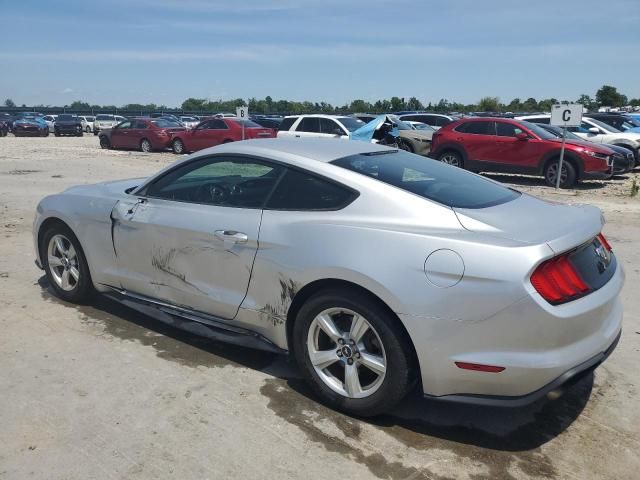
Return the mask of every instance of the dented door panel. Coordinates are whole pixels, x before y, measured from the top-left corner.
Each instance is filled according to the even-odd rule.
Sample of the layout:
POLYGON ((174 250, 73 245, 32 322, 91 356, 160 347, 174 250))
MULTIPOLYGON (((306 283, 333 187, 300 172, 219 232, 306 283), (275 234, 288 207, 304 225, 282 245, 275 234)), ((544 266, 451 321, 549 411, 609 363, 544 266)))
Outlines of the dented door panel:
POLYGON ((151 198, 142 201, 120 202, 113 211, 113 242, 121 277, 122 287, 126 290, 227 319, 233 319, 246 294, 253 262, 256 254, 261 214, 261 210, 221 207, 171 201, 151 198), (230 234, 220 235, 221 230, 230 234), (237 233, 246 235, 246 239, 237 233))

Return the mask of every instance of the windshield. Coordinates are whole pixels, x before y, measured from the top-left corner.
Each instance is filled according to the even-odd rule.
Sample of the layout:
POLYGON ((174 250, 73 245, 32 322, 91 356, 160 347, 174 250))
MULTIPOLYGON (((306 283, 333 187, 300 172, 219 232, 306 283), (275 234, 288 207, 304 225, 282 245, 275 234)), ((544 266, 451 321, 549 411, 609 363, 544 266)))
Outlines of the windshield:
POLYGON ((96 118, 96 120, 101 121, 113 121, 115 120, 113 116, 111 115, 97 115, 96 118))
POLYGON ((62 114, 58 116, 57 120, 60 121, 67 121, 76 119, 77 117, 73 115, 67 114, 62 114))
POLYGON ((595 125, 596 125, 600 128, 606 132, 615 133, 620 133, 622 132, 614 127, 613 127, 598 120, 591 118, 587 119, 595 125))
POLYGON ((416 130, 431 131, 435 131, 435 129, 431 126, 424 123, 413 123, 411 124, 416 130))
POLYGON ((153 124, 160 128, 180 128, 183 126, 177 122, 164 118, 159 118, 151 121, 153 124))
MULTIPOLYGON (((546 130, 557 138, 562 138, 562 129, 559 127, 548 125, 543 126, 545 127, 539 127, 546 130)), ((584 141, 584 139, 573 133, 567 130, 566 133, 566 139, 584 141)))
POLYGON ((351 117, 339 117, 338 120, 349 132, 352 132, 366 124, 362 121, 358 119, 351 117))
POLYGON ((186 122, 195 122, 199 121, 197 119, 193 117, 183 116, 184 117, 180 117, 181 121, 186 122))
POLYGON ((628 130, 634 128, 640 127, 640 121, 638 121, 632 118, 628 118, 623 121, 622 126, 623 130, 628 130))
POLYGON ((87 122, 93 122, 95 119, 95 117, 91 116, 86 116, 84 117, 87 122))
POLYGON ((465 208, 484 208, 508 202, 520 196, 519 192, 510 189, 459 168, 403 151, 392 150, 380 152, 353 155, 333 161, 333 164, 364 175, 450 207, 465 208))

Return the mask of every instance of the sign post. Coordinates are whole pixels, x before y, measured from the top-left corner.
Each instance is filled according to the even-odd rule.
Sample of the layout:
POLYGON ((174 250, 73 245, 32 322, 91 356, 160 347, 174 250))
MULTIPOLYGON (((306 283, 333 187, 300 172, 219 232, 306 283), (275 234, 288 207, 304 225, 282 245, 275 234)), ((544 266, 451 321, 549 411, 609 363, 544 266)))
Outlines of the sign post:
POLYGON ((578 103, 573 104, 556 104, 552 106, 550 124, 556 126, 562 127, 563 131, 561 149, 558 167, 556 177, 556 189, 560 188, 561 179, 565 148, 567 127, 576 127, 580 125, 582 119, 583 109, 583 105, 578 103))
POLYGON ((248 107, 246 106, 240 106, 236 108, 236 116, 240 121, 241 119, 242 131, 242 140, 246 139, 245 138, 245 122, 248 118, 248 107))

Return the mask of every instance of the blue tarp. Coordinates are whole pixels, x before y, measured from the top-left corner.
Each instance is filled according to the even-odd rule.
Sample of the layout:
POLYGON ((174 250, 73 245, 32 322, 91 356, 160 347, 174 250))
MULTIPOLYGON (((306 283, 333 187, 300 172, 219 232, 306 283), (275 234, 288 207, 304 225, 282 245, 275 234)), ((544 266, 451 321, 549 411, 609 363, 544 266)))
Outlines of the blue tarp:
POLYGON ((395 137, 399 137, 399 132, 396 123, 386 115, 380 115, 373 120, 356 130, 350 133, 350 139, 354 140, 370 142, 372 139, 374 134, 384 122, 394 125, 391 134, 395 137))

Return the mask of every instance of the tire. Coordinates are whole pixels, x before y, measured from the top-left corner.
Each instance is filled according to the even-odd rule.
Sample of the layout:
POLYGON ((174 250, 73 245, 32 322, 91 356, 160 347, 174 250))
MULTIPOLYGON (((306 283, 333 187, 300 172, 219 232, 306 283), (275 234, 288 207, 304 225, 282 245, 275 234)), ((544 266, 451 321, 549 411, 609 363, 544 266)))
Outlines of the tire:
POLYGON ((151 143, 148 139, 142 139, 140 143, 140 150, 143 152, 147 153, 152 151, 153 149, 151 143))
POLYGON ((94 130, 93 134, 95 135, 93 136, 97 136, 99 132, 94 130))
MULTIPOLYGON (((563 161, 560 188, 571 188, 576 184, 577 178, 575 167, 569 161, 563 161)), ((557 174, 559 159, 550 160, 545 167, 544 174, 546 184, 553 187, 556 187, 557 174)))
POLYGON ((71 230, 65 225, 61 223, 56 223, 46 230, 41 238, 40 249, 40 255, 45 272, 51 286, 58 297, 68 302, 77 303, 85 303, 90 300, 94 290, 86 258, 79 242, 71 230), (53 258, 57 258, 59 265, 53 264, 53 258))
POLYGON ((402 150, 406 151, 410 153, 415 153, 415 151, 412 144, 408 141, 404 139, 400 138, 398 141, 398 148, 402 150))
POLYGON ((57 137, 60 137, 61 134, 60 133, 56 131, 55 133, 54 131, 54 135, 57 137))
POLYGON ((100 136, 99 139, 100 147, 103 149, 110 149, 111 147, 110 141, 109 138, 103 135, 104 136, 100 136))
POLYGON ((312 296, 302 307, 296 317, 293 333, 293 349, 296 360, 313 391, 327 404, 333 408, 357 416, 374 416, 390 410, 406 395, 414 383, 413 352, 407 335, 392 316, 383 309, 375 299, 363 293, 340 290, 329 290, 312 296), (369 327, 355 344, 351 344, 350 325, 354 314, 369 327), (334 328, 334 340, 324 332, 328 330, 320 326, 319 319, 321 315, 325 318, 329 318, 334 328), (384 374, 372 369, 362 363, 365 358, 378 358, 377 367, 383 366, 384 374), (315 349, 316 354, 326 352, 324 357, 315 357, 332 362, 328 365, 313 363, 311 359, 315 349), (347 372, 355 373, 358 383, 346 382, 347 372), (360 389, 353 387, 358 384, 360 389))
POLYGON ((461 154, 454 150, 448 150, 439 155, 439 160, 444 163, 461 168, 464 168, 464 162, 461 154))
POLYGON ((172 149, 175 154, 181 154, 185 153, 185 150, 183 141, 179 139, 175 139, 172 143, 172 149))
POLYGON ((84 135, 82 130, 80 130, 76 135, 76 136, 81 137, 84 135))
POLYGON ((87 134, 91 133, 91 128, 88 126, 86 126, 85 131, 87 134))
POLYGON ((230 143, 234 141, 235 140, 229 139, 225 139, 223 142, 223 144, 230 143))

